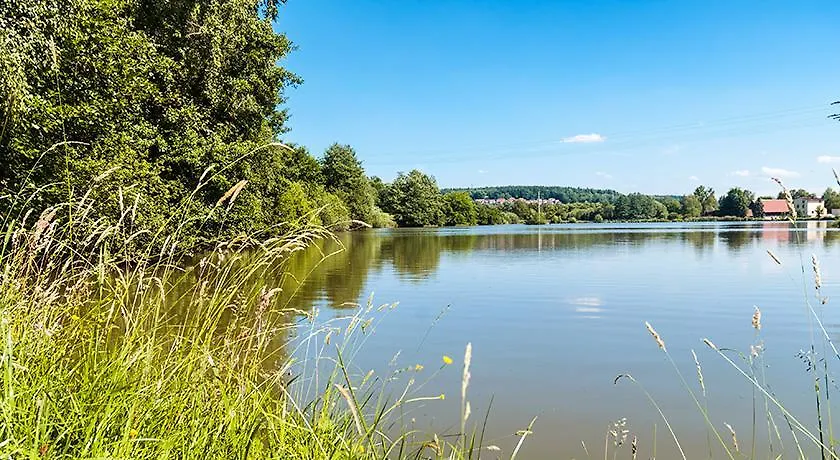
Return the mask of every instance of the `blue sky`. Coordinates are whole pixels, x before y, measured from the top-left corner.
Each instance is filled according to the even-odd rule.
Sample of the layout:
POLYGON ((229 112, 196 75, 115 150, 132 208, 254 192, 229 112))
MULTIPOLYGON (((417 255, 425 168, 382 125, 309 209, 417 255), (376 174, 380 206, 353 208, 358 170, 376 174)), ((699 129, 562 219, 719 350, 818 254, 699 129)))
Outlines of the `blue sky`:
POLYGON ((317 156, 333 141, 352 145, 369 173, 390 181, 398 172, 418 168, 435 176, 442 187, 518 184, 570 185, 616 189, 622 192, 685 193, 702 183, 721 191, 737 185, 762 193, 776 193, 768 175, 780 176, 791 187, 821 191, 833 182, 831 167, 840 167, 840 123, 828 120, 829 103, 840 98, 840 36, 835 25, 840 17, 840 2, 834 1, 502 1, 355 1, 289 0, 276 26, 300 47, 284 64, 304 79, 304 84, 288 91, 291 131, 285 139, 308 146, 317 156))

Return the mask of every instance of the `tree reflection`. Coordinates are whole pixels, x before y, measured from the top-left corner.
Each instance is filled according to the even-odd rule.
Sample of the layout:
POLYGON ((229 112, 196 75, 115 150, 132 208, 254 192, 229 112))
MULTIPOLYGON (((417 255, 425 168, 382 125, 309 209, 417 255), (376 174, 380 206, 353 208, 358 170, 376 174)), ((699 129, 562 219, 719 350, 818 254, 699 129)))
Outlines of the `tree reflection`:
POLYGON ((695 252, 701 255, 704 254, 713 248, 717 238, 717 234, 710 231, 689 231, 681 233, 681 237, 682 241, 691 245, 695 250, 695 252))
POLYGON ((758 238, 762 234, 759 232, 753 232, 746 230, 735 230, 731 231, 726 231, 720 232, 719 236, 722 242, 724 242, 729 250, 734 251, 738 251, 758 238))
POLYGON ((814 243, 830 247, 840 242, 840 231, 812 225, 796 228, 785 222, 768 222, 758 226, 736 227, 701 227, 690 229, 595 228, 591 229, 555 226, 542 228, 539 232, 521 227, 509 227, 484 233, 479 228, 453 232, 445 231, 410 230, 366 231, 341 234, 336 241, 326 240, 294 255, 282 265, 267 273, 259 282, 271 287, 281 287, 285 307, 306 310, 320 301, 336 309, 359 301, 376 286, 368 286, 369 277, 381 270, 391 269, 402 280, 414 283, 423 283, 436 273, 444 257, 462 257, 475 252, 572 251, 614 251, 616 247, 655 244, 675 244, 692 247, 700 255, 712 250, 719 241, 729 251, 739 251, 753 243, 798 244, 814 243))

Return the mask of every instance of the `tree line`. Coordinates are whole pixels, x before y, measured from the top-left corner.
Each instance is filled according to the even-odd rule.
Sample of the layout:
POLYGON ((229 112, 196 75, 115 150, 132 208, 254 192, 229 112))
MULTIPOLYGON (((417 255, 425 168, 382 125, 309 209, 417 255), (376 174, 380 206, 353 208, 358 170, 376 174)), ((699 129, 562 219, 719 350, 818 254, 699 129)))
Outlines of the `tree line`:
MULTIPOLYGON (((417 170, 399 174, 390 184, 367 175, 353 147, 336 142, 316 157, 304 146, 296 145, 287 127, 286 91, 304 80, 280 64, 295 47, 289 38, 273 29, 283 0, 257 0, 172 2, 163 0, 75 0, 70 2, 39 1, 0 3, 0 87, 5 97, 0 98, 0 216, 20 216, 84 199, 97 205, 90 208, 91 222, 123 222, 140 236, 177 228, 196 243, 237 234, 270 234, 313 222, 339 231, 359 226, 423 226, 685 218, 709 216, 745 216, 747 208, 761 214, 752 192, 735 188, 719 199, 705 186, 683 197, 660 197, 575 187, 514 186, 440 190, 434 177, 417 170), (559 201, 543 205, 516 199, 497 206, 474 202, 479 198, 521 198, 534 201, 537 197, 559 201)), ((827 208, 840 207, 840 196, 827 190, 827 208)))
POLYGON ((571 203, 588 202, 593 203, 612 202, 621 195, 614 190, 556 186, 499 186, 497 187, 459 188, 451 188, 443 190, 444 193, 452 192, 467 191, 473 199, 499 199, 522 198, 527 200, 546 199, 553 199, 565 203, 571 203))

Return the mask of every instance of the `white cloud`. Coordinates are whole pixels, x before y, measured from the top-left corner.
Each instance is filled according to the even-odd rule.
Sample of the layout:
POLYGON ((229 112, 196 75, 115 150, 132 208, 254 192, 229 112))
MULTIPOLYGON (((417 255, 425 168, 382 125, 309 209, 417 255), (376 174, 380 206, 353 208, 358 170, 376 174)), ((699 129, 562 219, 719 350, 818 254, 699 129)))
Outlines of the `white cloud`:
POLYGON ((769 176, 781 178, 788 177, 798 177, 800 174, 797 172, 784 169, 780 168, 773 168, 765 166, 761 169, 764 174, 769 176))
POLYGON ((840 163, 840 156, 835 156, 823 155, 817 157, 817 162, 820 163, 824 163, 828 164, 833 163, 840 163))
POLYGON ((480 174, 485 174, 489 171, 483 169, 479 169, 477 172, 480 174))
POLYGON ((693 176, 689 176, 688 180, 692 181, 697 182, 700 180, 697 176, 691 175, 693 176))
POLYGON ((564 143, 595 143, 604 142, 607 138, 597 133, 592 133, 590 134, 579 134, 574 136, 563 138, 562 141, 564 143))
POLYGON ((594 174, 597 176, 602 177, 606 179, 612 179, 613 177, 611 174, 599 171, 594 174))
POLYGON ((751 175, 751 172, 748 170, 736 170, 731 174, 742 177, 747 177, 751 175))

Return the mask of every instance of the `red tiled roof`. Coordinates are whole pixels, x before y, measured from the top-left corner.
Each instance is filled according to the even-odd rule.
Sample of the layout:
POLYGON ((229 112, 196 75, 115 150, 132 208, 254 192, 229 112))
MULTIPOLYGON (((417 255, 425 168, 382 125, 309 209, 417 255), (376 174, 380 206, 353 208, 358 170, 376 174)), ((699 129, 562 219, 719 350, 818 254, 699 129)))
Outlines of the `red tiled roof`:
POLYGON ((776 213, 781 214, 790 212, 786 200, 774 199, 776 200, 760 200, 763 205, 763 209, 765 214, 772 213, 776 213))

